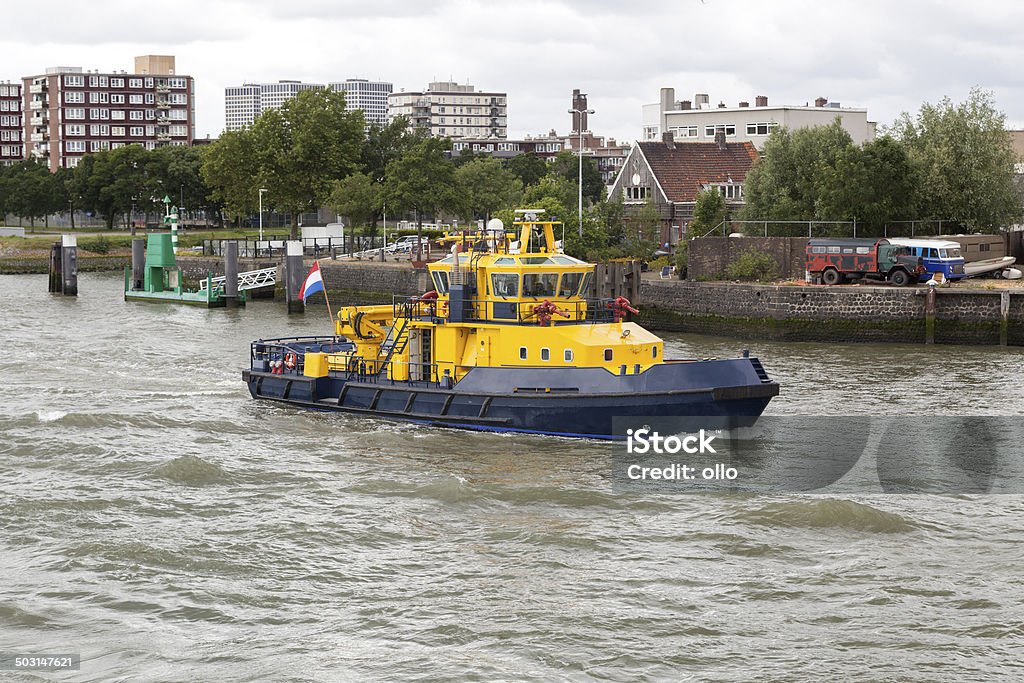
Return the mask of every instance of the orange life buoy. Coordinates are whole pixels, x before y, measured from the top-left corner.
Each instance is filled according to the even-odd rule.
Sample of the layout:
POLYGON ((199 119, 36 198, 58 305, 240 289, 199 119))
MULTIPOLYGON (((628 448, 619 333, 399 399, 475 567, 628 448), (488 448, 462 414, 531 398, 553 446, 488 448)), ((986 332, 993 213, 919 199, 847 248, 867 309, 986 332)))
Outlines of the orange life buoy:
POLYGON ((297 359, 295 353, 286 353, 284 360, 284 365, 290 369, 294 369, 296 365, 297 359))

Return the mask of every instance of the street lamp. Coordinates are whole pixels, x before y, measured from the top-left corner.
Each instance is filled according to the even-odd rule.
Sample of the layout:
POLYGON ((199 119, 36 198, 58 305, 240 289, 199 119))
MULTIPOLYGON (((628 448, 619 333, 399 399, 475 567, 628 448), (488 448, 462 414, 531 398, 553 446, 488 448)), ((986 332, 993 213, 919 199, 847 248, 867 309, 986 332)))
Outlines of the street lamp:
POLYGON ((578 178, 579 192, 579 202, 578 206, 579 220, 579 236, 582 237, 583 230, 582 226, 583 208, 582 178, 583 166, 583 114, 594 114, 595 110, 589 109, 584 110, 578 109, 569 109, 568 113, 578 115, 577 120, 577 126, 579 134, 579 146, 578 150, 579 158, 579 174, 578 178))
POLYGON ((259 238, 262 243, 263 240, 263 218, 262 199, 263 193, 267 192, 268 190, 262 188, 258 190, 259 196, 259 238))

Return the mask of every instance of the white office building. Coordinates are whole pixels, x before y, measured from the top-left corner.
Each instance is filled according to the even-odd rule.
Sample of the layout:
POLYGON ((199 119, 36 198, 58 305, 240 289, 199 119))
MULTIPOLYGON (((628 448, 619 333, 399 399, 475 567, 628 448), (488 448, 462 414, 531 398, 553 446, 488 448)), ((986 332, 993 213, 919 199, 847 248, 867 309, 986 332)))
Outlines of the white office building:
POLYGON ((388 96, 393 92, 393 83, 371 81, 364 79, 349 79, 342 81, 329 83, 331 90, 343 92, 346 98, 346 111, 362 110, 367 126, 374 124, 385 125, 387 120, 388 96))
POLYGON ((433 137, 466 138, 479 140, 494 139, 505 139, 507 135, 507 93, 477 91, 472 85, 462 85, 452 82, 432 82, 426 91, 391 93, 388 98, 388 121, 402 114, 409 119, 413 127, 426 129, 433 137))

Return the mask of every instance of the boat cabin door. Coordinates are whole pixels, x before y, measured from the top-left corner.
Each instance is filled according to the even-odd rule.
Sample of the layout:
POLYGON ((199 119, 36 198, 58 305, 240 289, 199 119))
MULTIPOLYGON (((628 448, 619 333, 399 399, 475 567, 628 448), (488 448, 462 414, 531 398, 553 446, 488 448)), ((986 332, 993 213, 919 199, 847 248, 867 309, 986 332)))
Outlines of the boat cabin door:
POLYGON ((412 329, 409 333, 409 354, 408 359, 409 377, 410 381, 431 381, 435 379, 432 372, 432 335, 430 329, 412 329))

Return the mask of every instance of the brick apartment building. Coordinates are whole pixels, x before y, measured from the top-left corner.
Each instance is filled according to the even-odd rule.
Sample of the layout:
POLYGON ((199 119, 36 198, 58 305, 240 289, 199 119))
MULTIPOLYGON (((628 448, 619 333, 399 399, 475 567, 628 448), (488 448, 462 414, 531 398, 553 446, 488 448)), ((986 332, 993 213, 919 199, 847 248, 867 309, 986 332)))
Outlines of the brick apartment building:
POLYGON ((23 158, 35 158, 47 164, 50 170, 77 166, 84 154, 117 148, 129 144, 140 144, 149 149, 164 145, 190 145, 195 136, 194 80, 191 76, 176 74, 174 56, 145 55, 135 58, 135 73, 86 71, 79 67, 51 67, 42 74, 22 78, 23 158))
POLYGON ((0 83, 0 164, 8 165, 24 158, 23 141, 24 133, 22 120, 23 116, 22 87, 20 83, 13 83, 8 82, 0 83))

